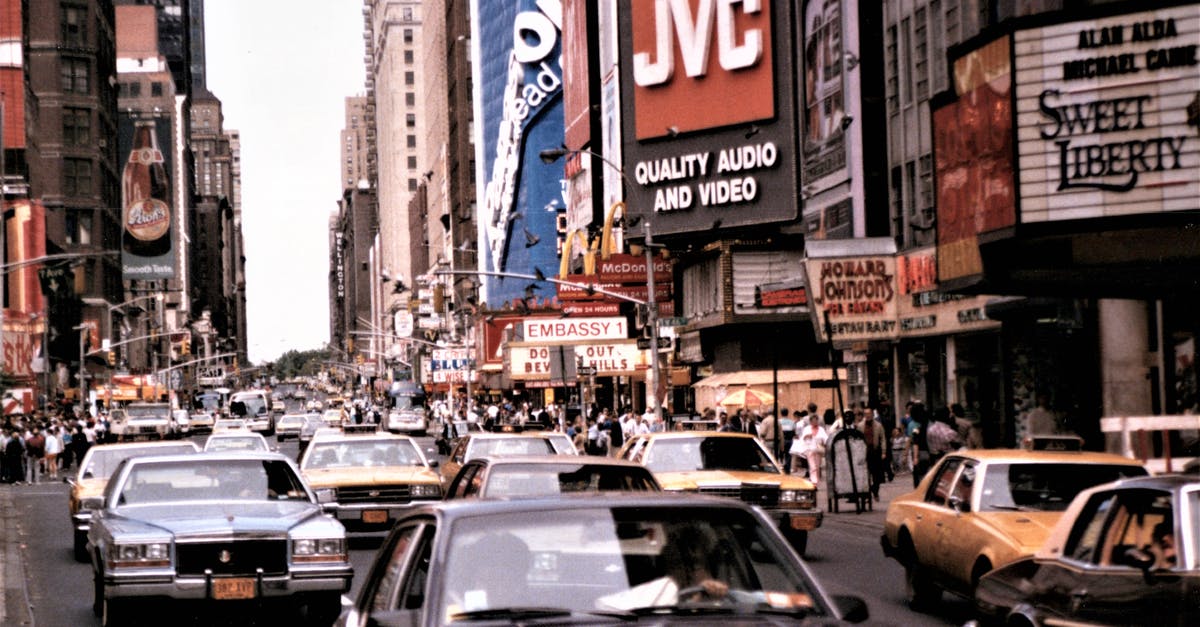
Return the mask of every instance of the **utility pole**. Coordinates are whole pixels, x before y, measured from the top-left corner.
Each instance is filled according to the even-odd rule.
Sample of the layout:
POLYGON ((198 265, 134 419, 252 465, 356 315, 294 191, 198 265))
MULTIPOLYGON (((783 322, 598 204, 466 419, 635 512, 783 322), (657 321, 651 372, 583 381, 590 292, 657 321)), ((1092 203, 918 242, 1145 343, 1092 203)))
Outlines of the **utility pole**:
POLYGON ((646 264, 648 294, 646 300, 647 314, 646 318, 650 331, 651 376, 653 387, 647 385, 647 403, 654 402, 653 409, 656 421, 660 425, 665 428, 663 412, 662 408, 664 399, 660 399, 657 394, 661 379, 661 374, 659 364, 659 350, 658 343, 659 337, 654 265, 654 255, 650 221, 644 221, 644 249, 646 264))

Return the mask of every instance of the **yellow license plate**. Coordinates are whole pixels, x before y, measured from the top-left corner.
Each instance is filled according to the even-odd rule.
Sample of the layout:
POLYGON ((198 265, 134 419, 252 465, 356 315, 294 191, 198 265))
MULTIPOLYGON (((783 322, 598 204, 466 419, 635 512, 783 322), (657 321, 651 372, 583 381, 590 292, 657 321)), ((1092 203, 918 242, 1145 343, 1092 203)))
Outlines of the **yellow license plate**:
POLYGON ((793 530, 813 530, 817 528, 816 523, 816 519, 812 517, 790 516, 790 525, 793 530))
POLYGON ((361 519, 365 523, 385 523, 388 519, 388 513, 384 510, 363 510, 361 519))
POLYGON ((256 590, 255 579, 251 578, 223 578, 212 580, 212 595, 214 599, 228 600, 241 599, 251 599, 256 597, 256 590))

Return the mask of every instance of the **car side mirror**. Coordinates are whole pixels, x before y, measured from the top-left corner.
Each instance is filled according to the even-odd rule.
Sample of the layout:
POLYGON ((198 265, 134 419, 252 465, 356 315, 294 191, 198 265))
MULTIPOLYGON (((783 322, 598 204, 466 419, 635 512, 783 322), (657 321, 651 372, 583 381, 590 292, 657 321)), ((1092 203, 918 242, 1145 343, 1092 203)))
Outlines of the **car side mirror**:
POLYGON ((850 623, 860 623, 869 619, 869 610, 864 600, 860 597, 847 595, 835 595, 833 598, 834 603, 843 620, 850 623))
POLYGON ((956 513, 962 513, 966 511, 965 502, 960 496, 950 496, 949 501, 950 506, 956 513))
POLYGON ((438 460, 430 460, 429 463, 430 468, 436 468, 440 465, 439 464, 438 460))

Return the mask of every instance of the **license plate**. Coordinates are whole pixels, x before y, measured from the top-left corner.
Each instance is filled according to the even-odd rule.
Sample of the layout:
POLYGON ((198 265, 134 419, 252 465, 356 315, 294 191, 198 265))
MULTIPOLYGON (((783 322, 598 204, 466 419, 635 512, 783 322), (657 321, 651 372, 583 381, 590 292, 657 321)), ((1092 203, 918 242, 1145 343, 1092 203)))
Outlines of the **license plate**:
POLYGON ((809 517, 791 516, 790 523, 792 530, 813 530, 817 528, 815 518, 809 517))
POLYGON ((223 578, 212 580, 212 593, 214 599, 228 600, 237 599, 251 599, 256 597, 256 590, 255 579, 251 578, 223 578))
POLYGON ((388 513, 384 510, 364 510, 362 513, 362 521, 365 523, 385 523, 388 519, 388 513))

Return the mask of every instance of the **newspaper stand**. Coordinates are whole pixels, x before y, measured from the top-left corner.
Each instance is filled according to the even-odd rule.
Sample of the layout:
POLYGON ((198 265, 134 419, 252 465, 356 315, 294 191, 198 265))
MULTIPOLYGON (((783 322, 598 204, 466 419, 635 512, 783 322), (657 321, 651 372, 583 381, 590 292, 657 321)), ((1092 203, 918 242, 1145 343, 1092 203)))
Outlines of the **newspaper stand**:
POLYGON ((826 447, 827 477, 827 507, 831 512, 839 513, 839 501, 844 500, 854 503, 856 513, 861 513, 864 509, 873 510, 873 501, 870 489, 870 475, 867 464, 867 448, 864 436, 857 430, 849 428, 839 431, 831 437, 826 447))

